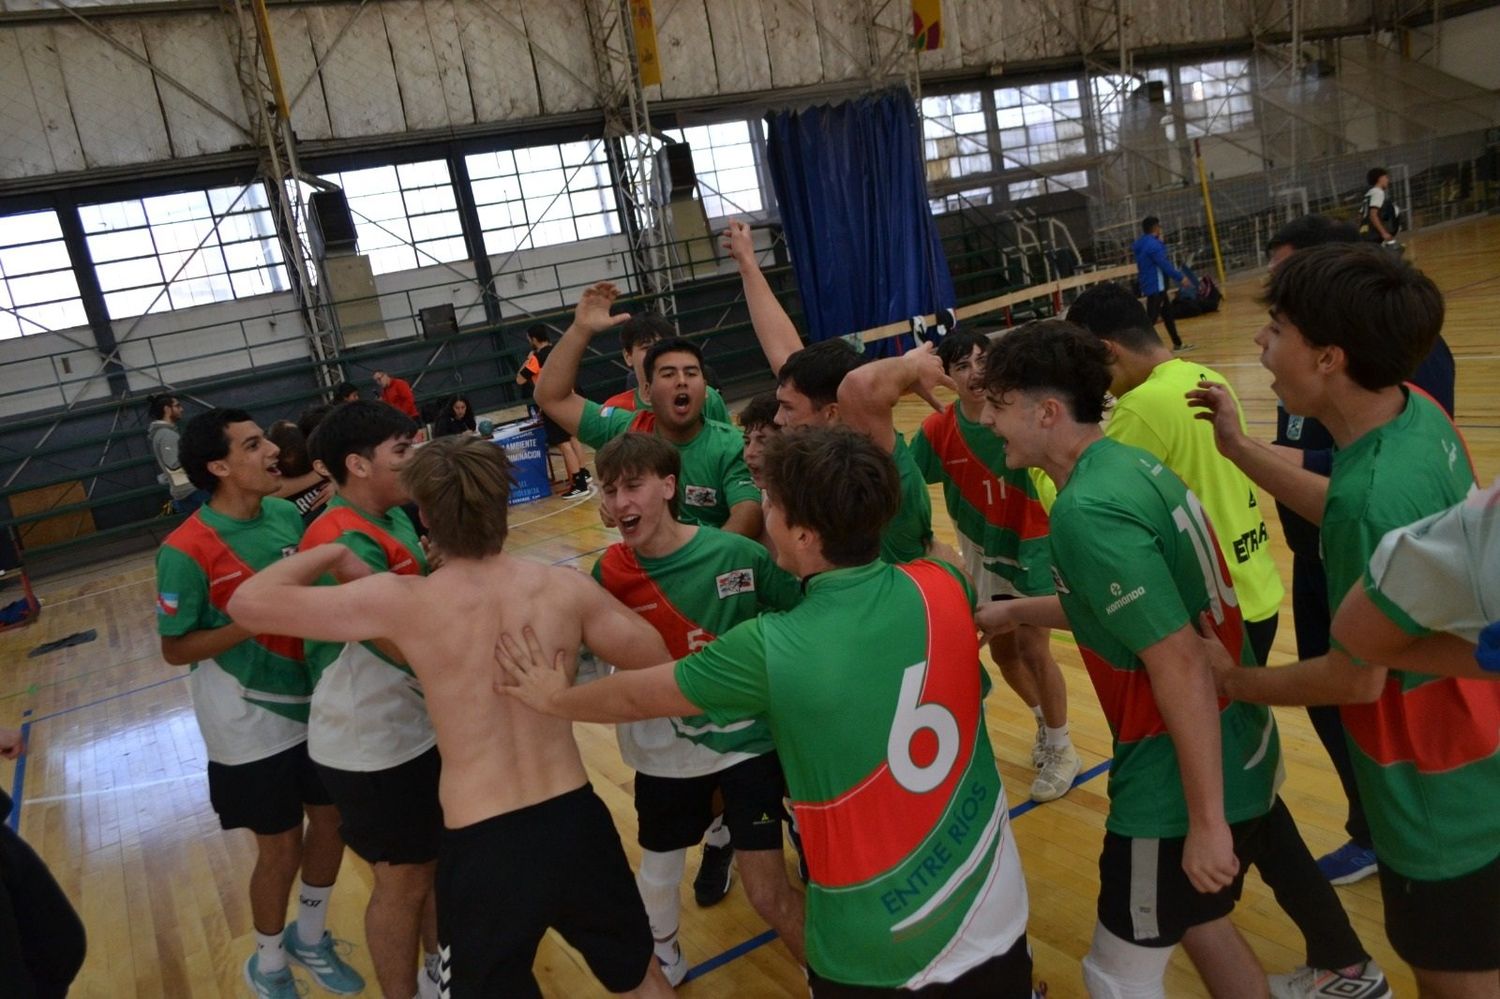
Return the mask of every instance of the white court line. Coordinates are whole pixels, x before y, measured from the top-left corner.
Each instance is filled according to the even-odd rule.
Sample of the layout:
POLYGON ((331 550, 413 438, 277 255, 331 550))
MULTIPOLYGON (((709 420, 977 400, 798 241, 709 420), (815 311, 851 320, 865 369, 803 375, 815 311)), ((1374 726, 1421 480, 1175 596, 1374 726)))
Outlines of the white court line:
POLYGON ((66 794, 37 797, 26 797, 25 805, 33 805, 129 791, 187 780, 203 780, 202 774, 186 774, 177 776, 108 788, 78 791, 66 794))
POLYGON ((591 484, 589 494, 569 502, 564 507, 536 517, 526 521, 510 524, 508 529, 512 529, 541 521, 571 509, 587 501, 596 497, 595 487, 591 484))

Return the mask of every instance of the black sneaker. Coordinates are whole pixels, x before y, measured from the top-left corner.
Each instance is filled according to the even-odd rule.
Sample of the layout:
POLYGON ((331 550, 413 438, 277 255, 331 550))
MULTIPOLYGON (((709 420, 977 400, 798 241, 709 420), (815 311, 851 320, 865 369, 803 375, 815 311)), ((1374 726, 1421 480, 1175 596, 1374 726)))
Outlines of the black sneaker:
POLYGON ((697 905, 701 907, 709 907, 718 903, 728 894, 732 879, 732 863, 735 849, 732 844, 721 847, 705 845, 702 850, 702 857, 699 870, 694 881, 694 894, 697 905))
POLYGON ((574 498, 587 495, 590 491, 589 483, 581 471, 573 475, 571 487, 567 491, 562 494, 562 498, 574 498))

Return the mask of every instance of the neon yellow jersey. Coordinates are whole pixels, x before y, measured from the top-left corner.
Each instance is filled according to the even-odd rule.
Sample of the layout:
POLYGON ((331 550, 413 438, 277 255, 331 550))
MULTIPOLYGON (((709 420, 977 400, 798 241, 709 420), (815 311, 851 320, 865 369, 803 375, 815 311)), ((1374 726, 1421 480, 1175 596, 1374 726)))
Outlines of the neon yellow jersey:
POLYGON ((1228 380, 1213 370, 1177 357, 1159 364, 1144 382, 1120 397, 1104 430, 1111 439, 1141 448, 1156 456, 1201 499, 1226 560, 1245 621, 1264 620, 1277 613, 1285 593, 1269 545, 1269 536, 1256 489, 1245 474, 1217 451, 1210 422, 1196 419, 1184 397, 1202 378, 1228 386, 1228 380))

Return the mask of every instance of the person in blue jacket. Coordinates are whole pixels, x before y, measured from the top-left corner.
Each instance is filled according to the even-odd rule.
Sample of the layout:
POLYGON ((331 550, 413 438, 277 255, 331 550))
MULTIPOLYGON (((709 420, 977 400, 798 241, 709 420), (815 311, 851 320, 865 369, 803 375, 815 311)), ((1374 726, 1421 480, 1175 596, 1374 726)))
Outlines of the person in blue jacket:
POLYGON ((1160 220, 1155 216, 1147 216, 1141 223, 1142 235, 1136 239, 1132 247, 1137 267, 1140 292, 1147 300, 1146 305, 1148 316, 1153 326, 1160 315, 1170 337, 1174 353, 1191 349, 1192 345, 1184 345, 1178 334, 1175 322, 1167 306, 1169 286, 1167 279, 1188 288, 1192 280, 1172 266, 1161 237, 1160 220))

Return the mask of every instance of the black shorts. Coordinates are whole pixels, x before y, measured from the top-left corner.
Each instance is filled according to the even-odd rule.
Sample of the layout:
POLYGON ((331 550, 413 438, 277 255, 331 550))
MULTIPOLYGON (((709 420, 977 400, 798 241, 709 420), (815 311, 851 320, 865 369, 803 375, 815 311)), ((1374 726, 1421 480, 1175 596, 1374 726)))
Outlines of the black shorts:
POLYGON ((268 757, 245 764, 231 765, 209 762, 207 769, 211 805, 218 815, 222 829, 247 828, 258 835, 277 835, 302 825, 305 805, 330 805, 332 800, 310 759, 304 742, 268 757))
POLYGON ((537 948, 547 928, 553 928, 581 954, 605 990, 624 993, 641 985, 654 958, 652 933, 631 870, 606 807, 587 784, 577 790, 443 834, 436 876, 438 936, 449 965, 449 999, 542 996, 531 971, 537 948))
POLYGON ((554 421, 544 413, 541 413, 541 420, 545 435, 546 444, 550 447, 559 445, 572 439, 572 435, 563 427, 554 421))
POLYGON ((777 755, 773 752, 749 759, 716 773, 693 778, 667 778, 638 773, 635 780, 635 803, 638 820, 638 843, 642 848, 655 852, 669 852, 697 845, 715 817, 714 792, 722 792, 724 817, 733 844, 737 850, 781 850, 784 780, 777 755))
POLYGON ((1381 864, 1379 874, 1387 936, 1398 956, 1415 968, 1434 971, 1467 972, 1500 970, 1500 855, 1486 865, 1461 877, 1438 881, 1419 881, 1404 877, 1381 864))
POLYGON ((1010 950, 975 967, 951 982, 932 984, 915 989, 905 989, 852 985, 822 979, 809 968, 808 975, 810 992, 813 999, 876 999, 880 997, 920 997, 924 999, 1032 999, 1032 959, 1024 933, 1010 950))
POLYGON ((1231 884, 1215 893, 1202 893, 1193 887, 1182 868, 1185 838, 1150 839, 1125 837, 1107 831, 1100 859, 1100 890, 1097 909, 1098 920, 1111 934, 1145 947, 1169 947, 1178 944, 1188 929, 1228 915, 1239 899, 1246 870, 1259 854, 1265 823, 1263 817, 1231 825, 1239 872, 1231 884))
POLYGON ((341 815, 340 834, 350 850, 369 863, 414 864, 433 862, 437 857, 443 826, 438 794, 441 763, 436 746, 410 761, 385 770, 366 772, 349 771, 315 765, 341 815))

